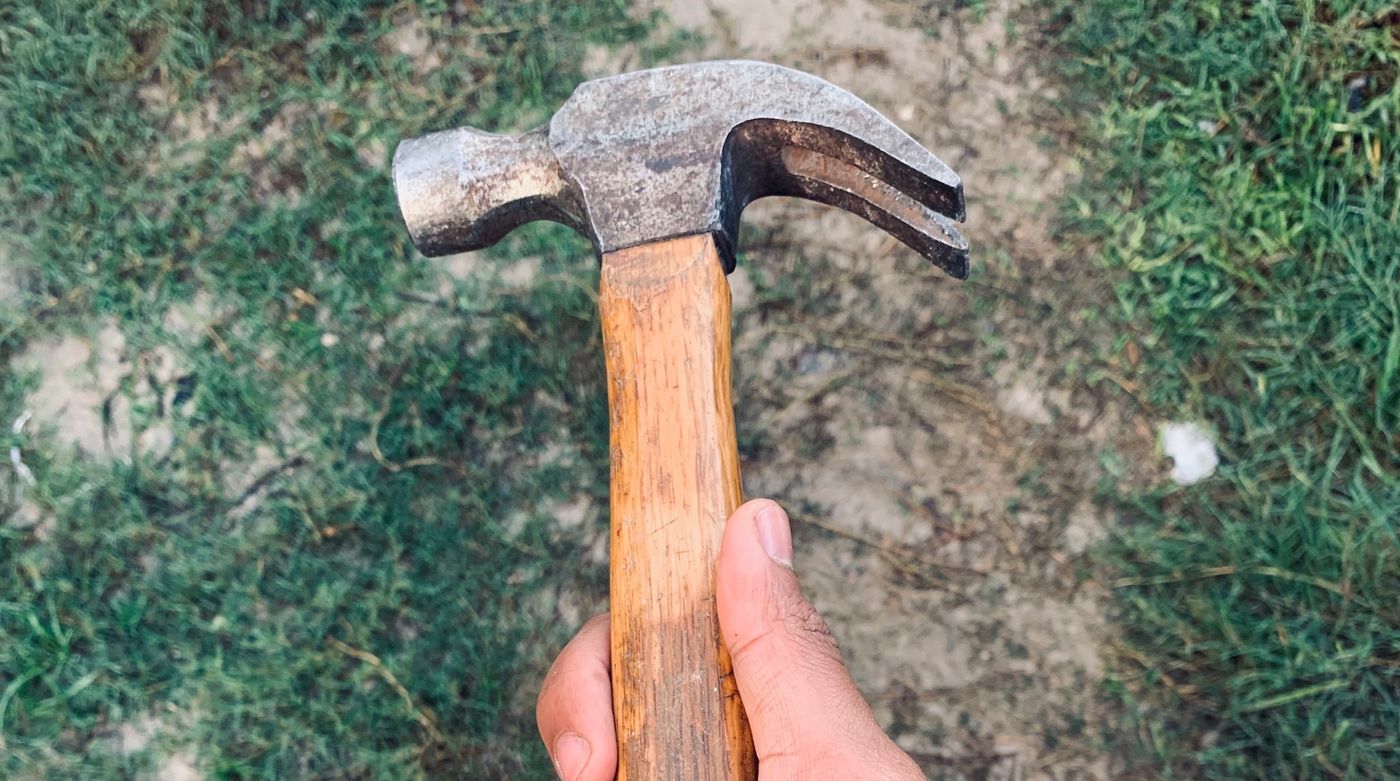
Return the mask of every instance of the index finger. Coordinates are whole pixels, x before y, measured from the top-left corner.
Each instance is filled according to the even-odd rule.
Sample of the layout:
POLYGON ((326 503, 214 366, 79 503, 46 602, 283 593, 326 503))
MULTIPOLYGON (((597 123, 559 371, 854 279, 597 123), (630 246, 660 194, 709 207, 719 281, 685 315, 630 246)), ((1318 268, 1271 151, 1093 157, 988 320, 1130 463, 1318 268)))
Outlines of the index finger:
POLYGON ((602 614, 589 620, 561 652, 549 670, 537 701, 536 716, 540 734, 560 776, 565 781, 611 781, 616 773, 617 755, 611 696, 610 663, 610 627, 608 614, 602 614))

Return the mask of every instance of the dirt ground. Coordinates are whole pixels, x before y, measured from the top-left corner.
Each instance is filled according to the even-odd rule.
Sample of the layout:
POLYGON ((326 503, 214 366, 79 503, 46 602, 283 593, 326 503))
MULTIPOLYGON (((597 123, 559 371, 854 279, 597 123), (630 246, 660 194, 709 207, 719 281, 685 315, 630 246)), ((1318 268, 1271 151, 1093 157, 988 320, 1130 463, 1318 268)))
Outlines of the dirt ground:
MULTIPOLYGON (((662 6, 677 27, 701 32, 708 42, 701 58, 746 57, 802 68, 858 93, 938 154, 963 177, 968 199, 967 235, 974 249, 973 280, 965 285, 946 278, 874 227, 838 210, 791 201, 764 201, 749 208, 741 268, 732 277, 736 318, 735 373, 746 493, 784 502, 796 520, 797 569, 810 595, 840 641, 855 677, 886 727, 934 778, 1097 779, 1113 776, 1098 685, 1111 633, 1106 594, 1084 552, 1106 533, 1106 514, 1092 502, 1110 452, 1133 473, 1157 472, 1150 427, 1125 394, 1086 387, 1072 367, 1104 352, 1109 337, 1078 313, 1101 294, 1088 259, 1056 245, 1051 216, 1063 189, 1076 177, 1075 157, 1046 130, 1044 102, 1053 99, 1053 86, 1039 74, 1030 20, 1007 1, 943 16, 928 3, 873 0, 676 0, 662 6)), ((34 401, 36 418, 64 421, 60 434, 92 455, 169 448, 168 432, 123 430, 119 413, 104 421, 98 411, 132 369, 120 333, 108 328, 90 342, 72 337, 34 347, 16 363, 41 368, 46 378, 34 401)), ((598 51, 590 76, 636 68, 634 51, 598 51)), ((577 624, 593 606, 564 602, 546 609, 577 624)), ((580 525, 587 508, 569 506, 569 527, 580 525)), ((606 551, 602 527, 594 552, 606 551)))
POLYGON ((702 32, 710 43, 704 56, 757 58, 804 69, 857 92, 950 164, 963 177, 968 199, 967 235, 974 249, 973 281, 964 286, 945 278, 877 229, 838 210, 792 201, 763 201, 748 210, 745 222, 759 226, 735 275, 737 400, 740 430, 765 432, 743 468, 746 494, 778 498, 795 514, 798 575, 839 639, 855 676, 884 726, 935 778, 1110 778, 1098 686, 1110 628, 1104 588, 1093 581, 1084 551, 1105 533, 1107 519, 1092 501, 1104 451, 1116 452, 1154 470, 1150 429, 1123 394, 1087 389, 1067 367, 1103 350, 1108 340, 1076 313, 1097 295, 1089 260, 1056 247, 1051 218, 1063 188, 1077 176, 1075 162, 1039 120, 1054 88, 1039 74, 1030 21, 1006 1, 940 18, 932 3, 716 0, 677 2, 665 8, 675 24, 702 32), (788 276, 801 279, 794 295, 780 290, 788 276), (803 247, 808 266, 799 269, 795 246, 803 247))

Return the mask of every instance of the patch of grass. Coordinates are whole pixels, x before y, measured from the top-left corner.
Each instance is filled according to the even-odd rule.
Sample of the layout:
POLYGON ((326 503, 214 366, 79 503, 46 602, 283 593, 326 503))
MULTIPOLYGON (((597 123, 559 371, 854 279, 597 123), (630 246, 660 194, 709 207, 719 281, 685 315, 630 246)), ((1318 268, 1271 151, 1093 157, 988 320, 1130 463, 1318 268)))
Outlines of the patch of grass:
MULTIPOLYGON (((572 626, 558 618, 559 595, 587 607, 605 594, 604 568, 579 554, 592 531, 562 532, 547 515, 550 501, 606 492, 606 426, 591 250, 569 231, 544 226, 520 231, 495 258, 535 258, 534 280, 522 289, 505 284, 486 267, 457 280, 412 252, 396 213, 387 160, 398 138, 463 123, 504 131, 540 123, 573 89, 586 47, 645 39, 651 25, 621 2, 563 4, 531 0, 473 3, 217 2, 72 3, 52 0, 0 9, 0 246, 20 287, 0 311, 0 361, 112 323, 126 335, 128 367, 110 423, 136 432, 165 427, 175 440, 168 452, 136 448, 110 459, 78 457, 38 420, 18 439, 38 484, 0 479, 0 775, 9 778, 129 778, 190 747, 211 779, 544 777, 548 767, 533 731, 531 687, 572 626), (180 393, 141 391, 143 359, 175 355, 180 393), (163 725, 148 748, 126 755, 117 749, 118 728, 152 718, 163 725), (13 523, 26 510, 44 518, 37 527, 13 523)), ((0 373, 0 416, 7 428, 28 402, 36 377, 0 373)))
POLYGON ((1155 2, 1136 5, 1094 0, 1052 5, 1064 77, 1077 88, 1066 110, 1088 118, 1086 177, 1067 213, 1070 227, 1099 244, 1103 264, 1121 277, 1111 315, 1125 324, 1121 365, 1140 347, 1141 365, 1134 376, 1154 417, 1201 419, 1218 431, 1223 463, 1218 475, 1190 489, 1163 487, 1123 499, 1127 529, 1106 554, 1118 572, 1125 650, 1118 672, 1123 695, 1141 706, 1137 735, 1152 774, 1222 778, 1383 778, 1400 776, 1400 243, 1400 32, 1391 2, 1155 2))

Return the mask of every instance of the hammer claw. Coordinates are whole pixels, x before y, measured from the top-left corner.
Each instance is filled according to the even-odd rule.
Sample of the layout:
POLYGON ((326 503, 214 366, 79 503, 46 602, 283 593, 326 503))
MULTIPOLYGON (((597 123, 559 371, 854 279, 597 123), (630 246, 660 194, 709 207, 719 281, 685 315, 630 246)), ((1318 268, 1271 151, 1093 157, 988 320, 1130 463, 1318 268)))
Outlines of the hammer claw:
POLYGON ((907 164, 863 140, 826 127, 778 121, 756 121, 737 128, 729 143, 731 154, 742 156, 745 162, 732 165, 763 181, 746 186, 752 197, 779 195, 810 199, 850 211, 890 233, 955 278, 965 279, 968 271, 968 244, 952 222, 965 218, 965 203, 960 179, 931 153, 924 152, 916 167, 907 164))

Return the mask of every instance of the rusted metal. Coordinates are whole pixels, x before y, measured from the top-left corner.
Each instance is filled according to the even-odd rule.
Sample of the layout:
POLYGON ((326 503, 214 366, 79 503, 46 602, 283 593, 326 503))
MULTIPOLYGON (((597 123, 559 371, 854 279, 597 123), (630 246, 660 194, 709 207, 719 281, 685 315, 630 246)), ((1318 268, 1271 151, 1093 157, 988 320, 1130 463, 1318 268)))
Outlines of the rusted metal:
POLYGON ((740 213, 755 198, 780 195, 806 198, 846 209, 884 229, 958 279, 967 277, 969 247, 952 222, 966 217, 961 180, 950 168, 858 97, 815 76, 774 65, 747 61, 717 61, 643 71, 582 83, 546 126, 519 136, 503 136, 462 127, 402 142, 395 154, 394 177, 401 210, 413 241, 428 256, 487 247, 519 225, 538 218, 567 224, 589 237, 600 253, 684 235, 714 233, 727 271, 732 270, 740 213))

